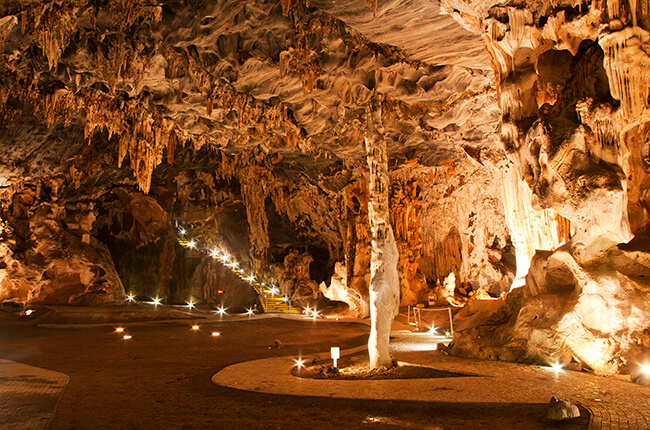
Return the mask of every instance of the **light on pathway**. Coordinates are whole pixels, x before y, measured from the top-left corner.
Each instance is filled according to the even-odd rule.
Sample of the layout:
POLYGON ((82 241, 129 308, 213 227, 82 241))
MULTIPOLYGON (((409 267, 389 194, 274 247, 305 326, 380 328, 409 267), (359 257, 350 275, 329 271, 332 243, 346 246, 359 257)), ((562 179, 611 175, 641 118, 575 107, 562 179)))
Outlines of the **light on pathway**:
POLYGON ((220 336, 220 332, 215 332, 217 331, 213 332, 210 334, 214 337, 220 336))
POLYGON ((311 311, 310 307, 306 307, 303 312, 306 315, 310 315, 311 313, 311 311))
POLYGON ((250 316, 254 314, 254 309, 250 308, 251 309, 247 309, 246 313, 250 316))
POLYGON ((196 247, 196 243, 193 239, 191 240, 187 243, 187 246, 191 249, 195 249, 196 247))
POLYGON ((301 368, 304 367, 304 363, 305 361, 299 358, 300 359, 294 359, 295 363, 295 367, 301 368))
POLYGON ((179 230, 179 234, 182 236, 184 236, 186 234, 186 230, 185 229, 181 227, 179 230))
POLYGON ((187 301, 187 306, 190 310, 194 308, 195 306, 194 302, 191 299, 188 303, 187 301))
POLYGON ((429 330, 430 334, 434 335, 437 334, 437 330, 434 325, 432 325, 429 330))
POLYGON ((35 311, 32 309, 28 309, 23 312, 23 315, 28 316, 29 316, 35 311))
POLYGON ((650 365, 641 365, 640 368, 641 372, 645 375, 650 375, 650 365))
POLYGON ((563 367, 561 363, 556 362, 551 365, 552 370, 557 374, 563 371, 563 367))
POLYGON ((254 282, 255 281, 255 277, 252 275, 251 275, 247 277, 246 276, 245 280, 250 283, 254 282))
POLYGON ((217 311, 220 316, 222 316, 226 314, 226 309, 222 307, 223 308, 219 308, 218 311, 217 311))
POLYGON ((219 251, 215 248, 213 249, 212 249, 210 253, 211 257, 215 259, 219 257, 219 251))
POLYGON ((132 336, 127 334, 126 333, 123 337, 124 340, 132 339, 132 336))
POLYGON ((129 302, 133 302, 134 300, 134 296, 133 294, 129 294, 126 299, 129 302))
POLYGON ((157 306, 161 304, 161 299, 158 297, 156 297, 154 298, 152 304, 153 302, 154 306, 157 306))
POLYGON ((196 331, 200 329, 200 326, 198 325, 192 325, 192 330, 196 331))
POLYGON ((119 327, 115 329, 115 332, 121 333, 124 332, 124 328, 123 327, 119 327))
POLYGON ((286 303, 289 301, 289 298, 286 296, 283 297, 283 302, 286 303))

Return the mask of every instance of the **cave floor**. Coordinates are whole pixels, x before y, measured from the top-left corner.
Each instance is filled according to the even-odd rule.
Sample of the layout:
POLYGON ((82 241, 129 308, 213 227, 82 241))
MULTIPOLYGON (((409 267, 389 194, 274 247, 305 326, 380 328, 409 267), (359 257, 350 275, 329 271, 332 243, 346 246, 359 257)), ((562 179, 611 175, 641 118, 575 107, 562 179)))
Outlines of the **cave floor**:
MULTIPOLYGON (((502 402, 496 395, 493 401, 484 401, 486 395, 477 392, 476 401, 426 401, 426 396, 410 400, 409 396, 381 399, 332 397, 330 392, 293 393, 273 394, 272 390, 240 390, 211 383, 211 377, 233 365, 263 359, 288 360, 282 356, 311 356, 329 349, 334 344, 344 350, 357 349, 366 343, 369 329, 367 325, 348 322, 328 322, 254 317, 250 319, 214 321, 202 319, 199 330, 191 330, 192 319, 124 323, 125 330, 133 339, 125 340, 114 329, 122 324, 81 325, 39 326, 33 322, 16 322, 0 317, 0 358, 68 375, 69 379, 49 428, 54 429, 128 429, 271 428, 336 428, 521 429, 559 428, 557 424, 542 422, 547 405, 534 399, 502 402), (273 347, 277 338, 281 348, 273 347), (217 330, 221 336, 211 336, 217 330)), ((636 397, 636 405, 617 404, 617 412, 648 408, 647 391, 639 398, 637 391, 647 389, 618 379, 579 374, 585 381, 583 397, 586 401, 599 392, 604 405, 622 389, 629 388, 624 403, 636 397)), ((445 366, 484 375, 487 367, 498 373, 518 365, 447 358, 445 366)), ((429 364, 442 358, 438 352, 406 347, 395 351, 397 359, 420 364, 429 364)), ((579 419, 560 425, 561 429, 588 428, 588 413, 579 419)), ((420 389, 412 380, 402 380, 401 384, 416 395, 420 389)), ((605 407, 594 407, 591 402, 583 403, 595 416, 607 411, 605 407)), ((548 384, 547 380, 532 379, 519 381, 523 393, 526 384, 548 384)), ((264 378, 264 365, 250 369, 258 379, 264 378)), ((600 419, 603 428, 638 428, 609 425, 615 423, 600 419)), ((93 309, 86 317, 100 320, 101 310, 93 309)), ((404 345, 404 340, 397 337, 393 343, 404 345)), ((520 367, 536 371, 548 371, 528 366, 520 367)), ((362 383, 370 381, 334 381, 362 383)))

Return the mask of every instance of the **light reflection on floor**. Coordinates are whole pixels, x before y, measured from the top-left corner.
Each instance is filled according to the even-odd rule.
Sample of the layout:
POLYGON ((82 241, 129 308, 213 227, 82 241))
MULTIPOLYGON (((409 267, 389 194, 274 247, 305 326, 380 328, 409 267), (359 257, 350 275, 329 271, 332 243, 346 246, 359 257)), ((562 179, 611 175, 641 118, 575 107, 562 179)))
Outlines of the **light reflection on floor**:
POLYGON ((391 333, 391 340, 390 347, 391 351, 398 352, 432 351, 438 349, 439 344, 447 344, 452 340, 444 336, 439 336, 433 335, 429 332, 419 332, 397 331, 391 333))

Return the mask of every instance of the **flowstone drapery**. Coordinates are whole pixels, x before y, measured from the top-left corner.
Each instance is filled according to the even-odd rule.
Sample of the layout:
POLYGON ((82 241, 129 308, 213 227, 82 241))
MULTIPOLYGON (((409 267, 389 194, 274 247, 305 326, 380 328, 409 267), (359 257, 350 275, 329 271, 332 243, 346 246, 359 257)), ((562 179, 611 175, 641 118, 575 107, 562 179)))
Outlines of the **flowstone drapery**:
POLYGON ((380 106, 373 106, 373 113, 367 113, 367 129, 364 137, 369 169, 369 200, 368 204, 369 220, 372 236, 371 259, 371 278, 369 292, 370 300, 371 330, 368 346, 371 368, 378 368, 388 366, 392 363, 389 351, 389 339, 392 322, 398 312, 399 300, 399 280, 397 265, 399 257, 389 217, 389 194, 390 178, 388 171, 386 144, 381 129, 374 129, 374 115, 381 119, 380 106))

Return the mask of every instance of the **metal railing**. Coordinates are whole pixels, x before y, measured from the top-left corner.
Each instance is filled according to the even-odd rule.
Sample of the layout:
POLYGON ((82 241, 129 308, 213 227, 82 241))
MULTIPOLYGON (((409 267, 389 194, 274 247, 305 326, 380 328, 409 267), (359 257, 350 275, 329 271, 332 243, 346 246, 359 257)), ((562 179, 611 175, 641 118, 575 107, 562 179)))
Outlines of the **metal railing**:
POLYGON ((447 311, 449 316, 449 321, 450 329, 448 337, 452 337, 453 339, 454 334, 452 314, 451 307, 433 308, 423 308, 408 306, 407 313, 407 320, 409 325, 415 325, 418 330, 420 330, 422 325, 421 318, 421 312, 432 312, 447 311))

